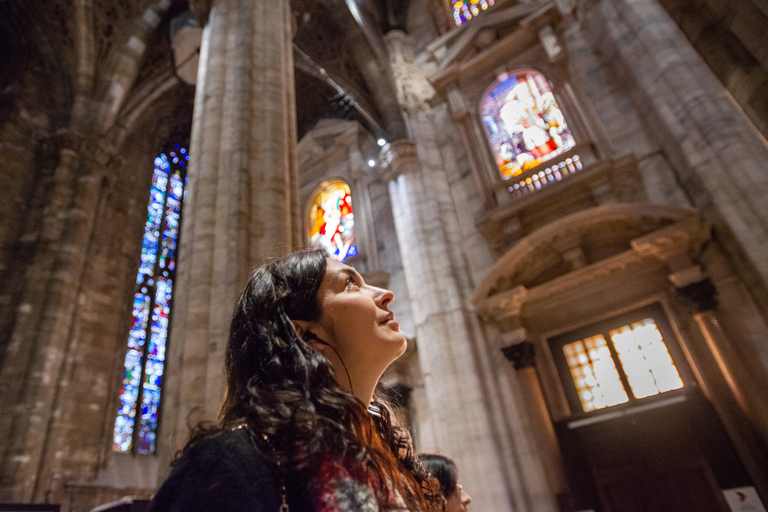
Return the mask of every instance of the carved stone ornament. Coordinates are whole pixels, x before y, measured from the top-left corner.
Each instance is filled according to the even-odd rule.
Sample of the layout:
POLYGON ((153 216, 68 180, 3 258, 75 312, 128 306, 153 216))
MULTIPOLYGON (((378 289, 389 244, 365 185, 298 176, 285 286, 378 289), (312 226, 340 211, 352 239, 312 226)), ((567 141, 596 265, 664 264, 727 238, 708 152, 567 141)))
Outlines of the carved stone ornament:
POLYGON ((699 217, 695 215, 677 222, 671 225, 635 239, 631 243, 633 250, 644 256, 650 256, 658 258, 668 264, 673 271, 688 267, 691 263, 691 256, 697 253, 702 245, 709 237, 709 231, 706 226, 701 224, 699 217))
POLYGON ((477 312, 484 318, 499 321, 507 318, 519 316, 523 305, 528 298, 528 291, 523 285, 518 285, 511 289, 493 296, 477 304, 477 312))
POLYGON ((398 103, 407 109, 428 109, 428 102, 435 96, 435 90, 425 76, 423 66, 418 64, 414 59, 413 50, 414 42, 413 38, 398 30, 388 32, 385 37, 389 46, 391 58, 390 67, 398 99, 398 103))
MULTIPOLYGON (((471 300, 478 305, 487 299, 526 282, 523 270, 550 257, 553 249, 561 254, 584 243, 580 241, 584 235, 599 229, 613 233, 625 232, 632 233, 634 226, 650 234, 628 240, 633 249, 622 257, 612 256, 610 262, 596 262, 572 272, 574 281, 590 280, 593 275, 587 269, 598 269, 602 272, 612 272, 633 264, 642 258, 681 254, 686 255, 696 251, 704 239, 698 215, 694 210, 646 203, 615 203, 594 207, 565 216, 538 229, 522 239, 497 261, 475 291, 471 300), (665 227, 659 227, 670 221, 674 223, 665 227)), ((557 281, 566 281, 561 276, 557 281)))

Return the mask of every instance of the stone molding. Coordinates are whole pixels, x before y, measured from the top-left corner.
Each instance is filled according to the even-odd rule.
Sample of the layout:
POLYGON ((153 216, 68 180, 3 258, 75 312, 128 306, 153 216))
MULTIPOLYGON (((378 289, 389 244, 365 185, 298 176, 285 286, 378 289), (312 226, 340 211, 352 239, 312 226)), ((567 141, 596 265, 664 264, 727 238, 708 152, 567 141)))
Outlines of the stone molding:
POLYGON ((481 317, 488 319, 500 320, 517 317, 521 314, 523 304, 528 300, 528 291, 523 285, 518 285, 513 288, 493 296, 478 304, 477 310, 481 317))

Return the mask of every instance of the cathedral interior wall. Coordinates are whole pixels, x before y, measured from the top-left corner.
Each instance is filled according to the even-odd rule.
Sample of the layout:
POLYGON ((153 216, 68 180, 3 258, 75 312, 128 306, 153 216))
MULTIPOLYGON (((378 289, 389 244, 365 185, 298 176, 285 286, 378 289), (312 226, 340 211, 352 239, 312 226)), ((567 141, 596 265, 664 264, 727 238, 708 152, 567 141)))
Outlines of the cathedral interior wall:
MULTIPOLYGON (((322 119, 298 144, 301 215, 312 192, 327 179, 343 179, 350 185, 355 202, 355 221, 361 225, 360 256, 350 260, 372 284, 393 290, 397 298, 392 307, 410 344, 405 357, 384 376, 384 385, 409 387, 410 399, 407 414, 418 447, 437 448, 441 436, 429 399, 466 395, 488 414, 488 431, 503 463, 500 470, 515 510, 553 510, 556 495, 567 491, 553 425, 571 416, 548 339, 650 303, 662 303, 687 360, 732 437, 738 440, 736 451, 758 454, 744 464, 758 466, 768 441, 768 408, 763 400, 768 384, 768 286, 754 260, 766 243, 763 216, 751 226, 754 237, 748 238, 739 213, 764 205, 765 175, 745 169, 765 154, 764 139, 754 133, 745 161, 712 142, 706 128, 691 121, 703 108, 752 133, 727 95, 701 106, 679 96, 678 85, 637 48, 630 16, 613 25, 620 0, 589 1, 555 24, 564 55, 551 59, 533 31, 520 35, 520 47, 506 55, 493 55, 496 35, 480 34, 460 65, 480 54, 499 61, 456 83, 467 113, 461 118, 445 89, 436 93, 426 82, 440 59, 433 43, 446 31, 427 0, 412 1, 404 24, 414 55, 411 70, 393 77, 401 106, 381 83, 373 92, 398 133, 402 108, 416 151, 418 181, 396 183, 383 164, 374 132, 356 121, 322 119), (509 299, 501 321, 474 305, 472 295, 519 242, 564 218, 586 211, 603 212, 620 203, 648 204, 700 212, 704 242, 674 264, 655 256, 632 260, 604 282, 587 281, 563 294, 519 304, 509 299), (500 73, 524 68, 538 70, 548 79, 595 178, 545 191, 547 200, 531 200, 487 230, 489 219, 503 208, 516 209, 501 187, 489 192, 488 180, 500 181, 479 114, 479 101, 500 73), (716 304, 707 318, 679 293, 670 276, 695 267, 714 285, 716 304), (406 261, 440 273, 428 297, 410 297, 421 284, 407 282, 406 261), (423 373, 420 361, 430 340, 418 339, 418 332, 444 334, 440 364, 423 373), (502 356, 502 349, 523 342, 535 344, 537 357, 519 368, 502 356), (392 213, 397 203, 431 224, 401 227, 392 213), (719 199, 716 193, 741 176, 754 180, 754 187, 719 199), (453 382, 430 397, 425 382, 436 375, 453 382), (720 338, 710 339, 700 323, 715 318, 720 338), (427 247, 439 237, 444 250, 430 254, 427 247), (708 176, 720 171, 729 178, 707 182, 708 176), (459 381, 466 376, 475 385, 467 392, 459 381), (421 201, 408 186, 417 186, 425 195, 421 201), (457 331, 467 339, 450 341, 457 331)), ((39 389, 53 400, 36 469, 24 469, 35 482, 33 500, 53 499, 78 512, 124 495, 149 496, 156 485, 164 459, 111 453, 112 433, 149 189, 152 159, 165 142, 188 140, 194 88, 178 85, 149 105, 139 119, 94 137, 113 151, 99 173, 93 226, 71 304, 59 305, 62 314, 73 311, 58 365, 39 389)), ((91 149, 63 131, 62 105, 69 100, 66 85, 51 90, 51 71, 34 57, 15 83, 12 104, 0 114, 0 343, 4 356, 13 336, 36 343, 33 332, 15 331, 19 318, 47 301, 37 283, 56 278, 56 267, 32 266, 36 258, 56 256, 60 240, 41 239, 46 219, 61 222, 65 215, 79 215, 78 204, 50 205, 63 157, 91 149)), ((766 16, 755 3, 741 0, 730 10, 711 0, 704 11, 694 11, 690 2, 660 2, 764 138, 767 129, 768 39, 758 22, 766 16)), ((579 247, 558 247, 559 240, 547 242, 495 291, 516 285, 539 293, 553 282, 565 283, 585 267, 626 258, 651 223, 628 226, 622 221, 580 234, 579 247)), ((370 75, 376 75, 382 65, 368 48, 355 53, 370 75)), ((13 388, 20 393, 40 373, 13 369, 13 388)), ((0 434, 23 445, 26 432, 11 432, 6 420, 0 434)), ((115 80, 129 83, 137 70, 126 69, 115 80)), ((187 372, 184 383, 206 377, 187 372)), ((674 222, 666 219, 651 228, 664 229, 674 222)), ((77 197, 74 178, 66 198, 77 197)), ((147 84, 150 75, 140 73, 138 83, 147 84)), ((692 68, 699 61, 683 54, 692 68)), ((462 437, 461 450, 472 443, 462 437)))

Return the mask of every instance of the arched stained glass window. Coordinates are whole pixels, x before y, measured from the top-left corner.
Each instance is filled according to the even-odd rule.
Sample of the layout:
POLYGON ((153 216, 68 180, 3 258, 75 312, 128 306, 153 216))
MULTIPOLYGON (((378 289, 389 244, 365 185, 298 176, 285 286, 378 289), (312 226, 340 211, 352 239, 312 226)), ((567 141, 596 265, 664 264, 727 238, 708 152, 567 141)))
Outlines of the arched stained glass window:
POLYGON ((133 319, 128 338, 119 408, 114 427, 113 450, 117 452, 147 454, 155 453, 157 425, 171 304, 180 224, 186 184, 186 169, 189 159, 188 149, 176 145, 173 149, 156 157, 154 161, 154 171, 133 305, 133 319))
POLYGON ((522 173, 573 148, 576 142, 567 125, 560 108, 544 76, 534 70, 524 70, 513 74, 500 76, 481 102, 481 116, 493 153, 502 176, 506 179, 522 173))
POLYGON ((490 7, 490 6, 494 5, 494 0, 452 0, 452 11, 454 20, 456 25, 460 26, 490 7))
POLYGON ((307 229, 310 242, 313 246, 320 246, 326 249, 332 257, 342 262, 358 253, 357 247, 354 243, 355 236, 350 186, 341 180, 322 183, 311 197, 309 203, 307 222, 307 229))

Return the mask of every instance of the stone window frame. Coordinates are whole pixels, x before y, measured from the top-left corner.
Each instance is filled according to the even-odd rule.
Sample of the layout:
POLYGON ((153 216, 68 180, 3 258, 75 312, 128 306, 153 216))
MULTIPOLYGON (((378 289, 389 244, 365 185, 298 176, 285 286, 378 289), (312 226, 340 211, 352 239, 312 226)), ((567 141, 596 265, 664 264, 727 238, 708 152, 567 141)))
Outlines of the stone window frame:
MULTIPOLYGON (((547 337, 546 342, 559 379, 559 384, 572 412, 571 419, 596 416, 668 399, 688 393, 691 388, 698 385, 673 329, 672 324, 660 302, 655 301, 645 306, 634 308, 629 311, 613 315, 601 320, 597 319, 585 326, 560 334, 547 337), (622 376, 622 384, 628 396, 627 402, 606 407, 587 412, 583 410, 572 379, 562 349, 564 345, 593 335, 606 333, 610 330, 642 319, 651 318, 656 323, 682 381, 684 387, 637 399, 622 376)), ((625 372, 620 362, 613 358, 620 376, 625 372)))
MULTIPOLYGON (((480 121, 480 127, 485 137, 485 145, 489 151, 497 173, 502 174, 495 162, 495 155, 492 148, 490 139, 487 135, 482 119, 482 112, 483 104, 494 89, 502 82, 504 77, 508 78, 525 74, 535 73, 541 76, 547 83, 552 93, 565 120, 566 127, 567 125, 571 131, 569 120, 560 105, 561 98, 557 96, 551 81, 546 74, 541 72, 538 68, 528 66, 515 69, 509 72, 505 72, 496 77, 496 79, 488 85, 476 104, 477 114, 480 121)), ((574 136, 576 141, 576 145, 563 153, 551 159, 543 161, 535 166, 536 169, 542 169, 549 166, 550 162, 558 162, 565 158, 565 153, 572 154, 578 146, 583 146, 583 140, 580 145, 578 139, 574 136)), ((502 182, 514 180, 512 177, 507 178, 501 177, 502 182)))
MULTIPOLYGON (((482 122, 481 105, 486 93, 502 74, 514 74, 517 70, 532 69, 545 77, 577 145, 565 154, 544 163, 552 165, 564 160, 572 153, 578 153, 585 165, 598 160, 607 147, 600 135, 600 123, 595 113, 587 108, 586 95, 582 93, 577 79, 570 73, 567 54, 561 46, 555 27, 556 18, 552 13, 541 11, 523 20, 515 31, 496 40, 488 41, 489 31, 480 30, 474 38, 474 43, 483 46, 481 51, 467 59, 439 63, 440 70, 430 76, 430 81, 438 94, 445 99, 454 122, 460 129, 473 173, 488 210, 492 210, 508 201, 507 182, 499 171, 482 122)), ((471 45, 473 41, 469 40, 460 44, 471 45)), ((441 53, 435 48, 432 53, 441 53)), ((543 170, 546 165, 536 167, 543 170)))

